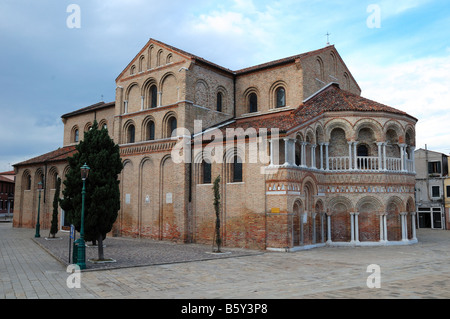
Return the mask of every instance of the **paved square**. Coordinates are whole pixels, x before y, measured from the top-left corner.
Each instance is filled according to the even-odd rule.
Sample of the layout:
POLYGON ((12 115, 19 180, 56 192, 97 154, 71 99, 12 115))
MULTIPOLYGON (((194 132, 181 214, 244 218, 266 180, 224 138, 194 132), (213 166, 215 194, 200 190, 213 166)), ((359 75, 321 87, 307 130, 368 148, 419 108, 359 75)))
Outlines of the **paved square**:
POLYGON ((0 223, 0 298, 14 299, 19 298, 66 298, 75 299, 110 298, 131 299, 152 298, 182 299, 213 298, 238 299, 293 299, 300 298, 323 299, 348 298, 383 298, 387 299, 410 298, 450 298, 450 231, 418 230, 419 243, 411 246, 364 247, 326 247, 313 250, 290 253, 266 252, 223 259, 186 262, 106 270, 81 272, 81 288, 68 289, 66 267, 33 240, 34 230, 12 228, 10 223, 0 223), (367 271, 367 267, 373 264, 380 266, 380 288, 368 289, 367 282, 372 273, 367 271))

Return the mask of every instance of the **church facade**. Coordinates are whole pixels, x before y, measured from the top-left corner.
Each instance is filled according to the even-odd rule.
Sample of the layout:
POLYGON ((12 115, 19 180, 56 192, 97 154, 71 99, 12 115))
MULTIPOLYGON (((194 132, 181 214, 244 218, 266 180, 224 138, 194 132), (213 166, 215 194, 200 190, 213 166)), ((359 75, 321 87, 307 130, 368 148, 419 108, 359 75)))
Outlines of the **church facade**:
MULTIPOLYGON (((304 249, 326 245, 371 245, 408 244, 417 242, 414 192, 415 182, 415 127, 417 119, 399 110, 361 97, 361 90, 336 49, 332 46, 236 71, 230 70, 152 38, 116 79, 116 100, 110 103, 98 103, 62 116, 64 124, 64 140, 61 149, 15 165, 16 179, 14 227, 35 227, 39 181, 44 184, 41 212, 41 227, 50 226, 51 206, 56 178, 64 178, 68 168, 67 157, 75 152, 75 146, 95 121, 108 128, 109 134, 119 146, 124 167, 120 177, 121 208, 112 232, 112 236, 128 236, 189 243, 212 243, 216 221, 212 183, 220 175, 220 206, 221 232, 224 245, 259 249, 290 250, 304 249)), ((61 226, 64 226, 64 212, 61 212, 61 226)))

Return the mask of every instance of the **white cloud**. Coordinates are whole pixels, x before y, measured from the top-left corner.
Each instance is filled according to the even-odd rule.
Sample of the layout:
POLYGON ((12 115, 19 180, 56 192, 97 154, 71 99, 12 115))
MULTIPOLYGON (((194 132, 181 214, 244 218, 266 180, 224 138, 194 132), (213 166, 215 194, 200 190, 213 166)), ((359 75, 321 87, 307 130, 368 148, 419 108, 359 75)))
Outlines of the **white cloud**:
POLYGON ((371 64, 367 62, 356 66, 353 71, 363 91, 363 96, 399 109, 419 119, 416 129, 417 141, 417 147, 424 147, 426 143, 429 149, 450 153, 450 129, 446 128, 450 120, 450 77, 450 55, 442 57, 423 58, 397 64, 385 65, 371 64))

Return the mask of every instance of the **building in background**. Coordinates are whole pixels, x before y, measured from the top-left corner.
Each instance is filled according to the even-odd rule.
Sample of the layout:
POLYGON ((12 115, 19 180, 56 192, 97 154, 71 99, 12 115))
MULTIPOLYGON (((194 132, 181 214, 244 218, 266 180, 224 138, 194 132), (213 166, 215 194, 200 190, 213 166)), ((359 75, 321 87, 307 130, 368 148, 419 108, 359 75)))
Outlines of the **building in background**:
MULTIPOLYGON (((449 230, 450 228, 450 176, 447 175, 445 179, 444 180, 444 199, 445 221, 445 229, 449 230)), ((448 158, 447 156, 448 163, 448 167, 450 167, 450 155, 448 158)))
POLYGON ((14 198, 15 178, 15 174, 14 170, 9 172, 4 172, 0 173, 0 219, 6 219, 12 217, 13 213, 14 205, 14 198))
POLYGON ((448 176, 448 156, 444 154, 426 149, 419 149, 415 151, 416 173, 416 202, 418 223, 417 224, 419 228, 444 229, 449 229, 445 226, 449 219, 448 213, 445 215, 445 198, 449 195, 446 193, 450 190, 445 187, 448 176))

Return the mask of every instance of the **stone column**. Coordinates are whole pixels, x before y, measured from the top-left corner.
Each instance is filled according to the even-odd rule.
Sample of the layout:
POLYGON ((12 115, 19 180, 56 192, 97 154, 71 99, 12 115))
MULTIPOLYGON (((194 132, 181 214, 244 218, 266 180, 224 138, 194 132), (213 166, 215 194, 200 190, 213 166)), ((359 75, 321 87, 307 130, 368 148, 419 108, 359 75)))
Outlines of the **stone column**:
POLYGON ((359 214, 357 211, 355 214, 354 212, 354 216, 355 222, 354 220, 355 226, 355 242, 357 243, 361 242, 359 240, 359 217, 358 219, 359 214))
POLYGON ((329 143, 324 143, 325 147, 325 156, 326 170, 328 171, 330 170, 329 165, 329 143))
POLYGON ((324 243, 324 217, 325 213, 321 212, 323 213, 320 213, 321 223, 321 242, 324 243))
POLYGON ((404 144, 399 144, 401 157, 401 171, 405 171, 405 153, 406 145, 404 144))
POLYGON ((416 173, 415 162, 415 157, 414 153, 415 151, 415 147, 411 147, 411 153, 412 167, 413 165, 412 169, 412 173, 416 173))
POLYGON ((323 160, 323 145, 325 144, 321 143, 319 144, 320 146, 320 169, 322 170, 324 169, 323 160))
POLYGON ((358 169, 357 160, 357 151, 356 147, 358 142, 353 142, 353 157, 354 165, 355 169, 358 169))
POLYGON ((316 221, 315 223, 316 215, 318 214, 314 213, 312 215, 312 223, 313 233, 312 240, 312 244, 315 244, 316 242, 316 221))
POLYGON ((416 233, 416 213, 414 212, 411 213, 412 230, 412 234, 413 240, 417 240, 416 233))
POLYGON ((307 143, 305 142, 301 142, 301 167, 306 167, 306 147, 307 143))
POLYGON ((386 162, 387 158, 386 149, 387 142, 384 142, 383 145, 383 170, 387 170, 386 162))
POLYGON ((383 214, 383 220, 384 236, 384 241, 387 242, 388 242, 388 238, 387 225, 387 212, 384 216, 383 214))
POLYGON ((350 213, 351 230, 351 242, 352 244, 355 240, 354 222, 354 213, 350 213))
POLYGON ((382 170, 383 168, 382 164, 383 162, 382 157, 383 159, 382 154, 382 147, 383 143, 381 142, 379 142, 377 143, 378 147, 378 170, 382 170))
POLYGON ((293 139, 292 142, 292 165, 296 167, 297 167, 296 160, 296 139, 293 139))
POLYGON ((303 245, 304 243, 304 238, 303 240, 304 234, 303 219, 304 213, 302 214, 300 214, 300 245, 303 245))
MULTIPOLYGON (((270 147, 270 165, 268 166, 274 166, 275 164, 274 159, 275 161, 275 157, 274 153, 275 155, 274 144, 275 142, 272 138, 270 141, 269 139, 270 147)), ((278 163, 277 164, 278 166, 278 163)))
POLYGON ((327 236, 328 238, 327 243, 332 243, 331 234, 331 216, 329 215, 327 215, 327 236))
POLYGON ((349 170, 353 170, 352 159, 352 146, 353 142, 348 142, 349 158, 349 170))
POLYGON ((408 241, 407 234, 407 220, 406 218, 407 214, 406 212, 402 212, 401 214, 400 212, 401 219, 402 237, 402 241, 408 241))
POLYGON ((383 242, 384 240, 384 215, 382 214, 380 214, 380 240, 378 241, 383 242))
POLYGON ((289 146, 290 142, 289 144, 289 139, 287 138, 282 139, 284 140, 285 158, 284 166, 289 166, 288 150, 289 146))
POLYGON ((141 96, 141 111, 144 110, 144 101, 145 97, 143 96, 141 96))
POLYGON ((125 100, 124 103, 124 114, 127 114, 128 112, 128 100, 125 100))

